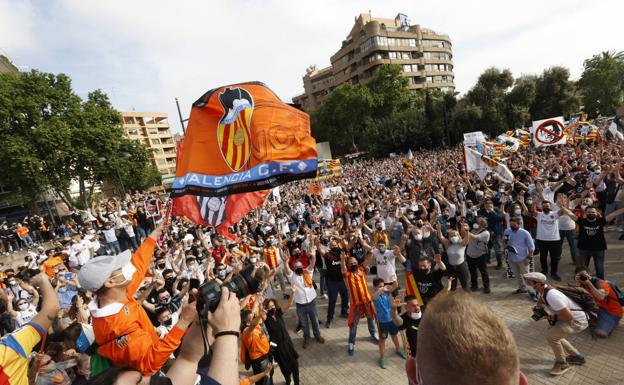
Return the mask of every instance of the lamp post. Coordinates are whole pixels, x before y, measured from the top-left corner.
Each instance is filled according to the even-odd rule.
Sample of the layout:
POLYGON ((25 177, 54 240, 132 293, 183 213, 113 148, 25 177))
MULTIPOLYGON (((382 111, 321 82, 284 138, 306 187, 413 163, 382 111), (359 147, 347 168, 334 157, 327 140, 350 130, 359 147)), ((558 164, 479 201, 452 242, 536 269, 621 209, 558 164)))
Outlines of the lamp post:
MULTIPOLYGON (((116 166, 115 168, 119 181, 121 189, 121 191, 124 197, 125 197, 126 193, 125 189, 121 175, 119 171, 119 163, 115 160, 113 164, 116 166)), ((122 158, 127 159, 131 157, 131 155, 127 153, 123 152, 119 154, 122 158)), ((109 160, 105 157, 101 157, 97 159, 101 161, 101 162, 105 162, 109 160)))

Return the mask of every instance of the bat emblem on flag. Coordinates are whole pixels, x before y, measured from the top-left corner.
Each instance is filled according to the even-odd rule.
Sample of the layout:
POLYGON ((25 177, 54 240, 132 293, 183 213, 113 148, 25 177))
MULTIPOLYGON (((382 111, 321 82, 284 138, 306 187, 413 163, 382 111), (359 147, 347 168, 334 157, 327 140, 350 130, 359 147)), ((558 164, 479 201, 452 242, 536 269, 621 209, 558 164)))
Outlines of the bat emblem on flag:
POLYGON ((219 101, 223 110, 223 114, 218 124, 217 132, 219 145, 223 159, 230 169, 235 172, 238 171, 246 165, 249 160, 251 153, 251 121, 254 104, 252 96, 247 90, 237 87, 232 88, 228 87, 218 96, 219 101))

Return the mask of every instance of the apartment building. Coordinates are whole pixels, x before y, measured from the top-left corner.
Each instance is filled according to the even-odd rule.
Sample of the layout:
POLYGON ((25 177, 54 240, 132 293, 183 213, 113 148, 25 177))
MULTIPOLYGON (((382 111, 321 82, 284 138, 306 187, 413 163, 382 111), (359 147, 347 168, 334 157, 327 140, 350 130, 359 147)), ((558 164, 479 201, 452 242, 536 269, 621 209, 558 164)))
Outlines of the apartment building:
POLYGON ((155 112, 136 112, 121 112, 125 134, 127 138, 138 141, 152 150, 153 158, 153 163, 161 173, 163 178, 163 183, 171 183, 175 175, 176 167, 176 151, 174 138, 170 131, 167 114, 155 112))
POLYGON ((410 90, 436 88, 446 92, 453 91, 455 87, 454 82, 451 39, 448 35, 421 26, 417 24, 411 25, 407 16, 400 13, 393 19, 377 18, 367 13, 358 16, 347 38, 343 41, 340 49, 330 57, 331 66, 320 69, 313 65, 307 69, 303 79, 305 93, 293 98, 293 102, 300 104, 307 110, 313 110, 321 106, 325 97, 336 87, 346 82, 365 83, 372 78, 378 67, 383 64, 397 64, 402 66, 402 73, 408 80, 410 90))

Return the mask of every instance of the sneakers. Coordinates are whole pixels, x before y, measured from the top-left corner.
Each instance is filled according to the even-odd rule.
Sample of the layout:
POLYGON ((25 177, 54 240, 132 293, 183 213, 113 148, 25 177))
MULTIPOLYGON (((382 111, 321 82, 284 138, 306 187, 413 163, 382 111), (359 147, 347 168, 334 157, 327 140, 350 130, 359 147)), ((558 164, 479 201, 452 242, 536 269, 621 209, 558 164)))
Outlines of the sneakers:
POLYGON ((327 294, 323 294, 322 296, 321 294, 321 298, 328 300, 326 299, 328 299, 328 295, 327 294))
POLYGON ((348 350, 348 352, 349 356, 353 356, 355 351, 355 345, 353 343, 349 343, 348 350))
POLYGON ((404 349, 401 348, 400 350, 396 351, 396 354, 402 358, 405 359, 407 358, 405 353, 404 349))
POLYGON ((497 270, 501 270, 502 268, 502 264, 497 264, 495 268, 497 270))
POLYGON ((562 279, 558 274, 553 273, 551 276, 552 279, 559 282, 563 280, 562 279))
POLYGON ((553 367, 550 371, 550 374, 554 376, 558 376, 564 373, 570 369, 570 367, 566 361, 556 361, 553 367))
POLYGON ((484 294, 490 294, 491 292, 490 288, 489 287, 485 287, 483 290, 484 294))
POLYGON ((309 340, 305 340, 303 343, 302 348, 305 349, 309 346, 310 343, 309 340))
POLYGON ((316 337, 315 338, 315 339, 318 343, 323 344, 325 343, 325 341, 324 337, 320 336, 316 337))
POLYGON ((382 356, 379 360, 379 365, 382 369, 386 369, 387 367, 387 365, 385 360, 382 356))
POLYGON ((473 292, 476 292, 480 289, 476 286, 473 286, 469 289, 473 292))
POLYGON ((379 340, 377 336, 376 337, 376 332, 375 334, 371 334, 371 338, 373 342, 373 343, 378 344, 379 342, 379 340))
POLYGON ((537 295, 535 293, 531 293, 530 295, 530 299, 534 302, 537 302, 537 295))
POLYGON ((517 290, 512 293, 514 294, 523 294, 528 293, 528 292, 527 288, 521 288, 517 289, 517 290))
POLYGON ((586 361, 584 356, 580 354, 578 355, 567 355, 566 360, 567 364, 572 365, 576 365, 580 366, 581 365, 585 365, 586 361))
POLYGON ((340 318, 347 319, 349 316, 349 314, 347 313, 341 313, 340 316, 340 318))
POLYGON ((329 321, 324 322, 326 323, 324 324, 327 329, 329 329, 331 326, 331 321, 327 320, 329 321))

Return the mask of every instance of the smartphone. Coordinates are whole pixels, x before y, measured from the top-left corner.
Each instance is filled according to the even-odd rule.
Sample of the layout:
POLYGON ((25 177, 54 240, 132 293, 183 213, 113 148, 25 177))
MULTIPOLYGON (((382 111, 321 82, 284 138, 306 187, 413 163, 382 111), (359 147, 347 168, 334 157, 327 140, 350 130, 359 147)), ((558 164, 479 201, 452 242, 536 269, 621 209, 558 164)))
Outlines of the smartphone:
POLYGON ((73 273, 69 272, 66 272, 64 275, 65 279, 68 280, 72 280, 73 278, 73 273))

